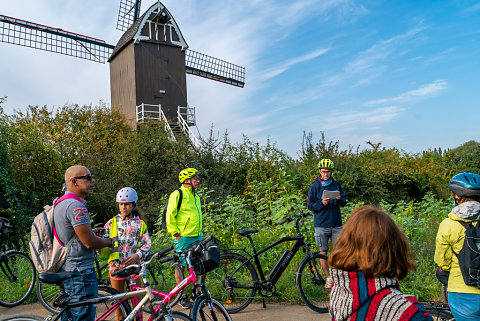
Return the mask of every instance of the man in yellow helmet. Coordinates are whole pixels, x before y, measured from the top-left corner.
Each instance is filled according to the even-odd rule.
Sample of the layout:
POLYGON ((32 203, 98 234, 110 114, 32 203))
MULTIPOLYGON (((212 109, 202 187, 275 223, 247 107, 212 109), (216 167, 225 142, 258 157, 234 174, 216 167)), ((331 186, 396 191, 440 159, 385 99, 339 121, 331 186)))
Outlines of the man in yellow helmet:
MULTIPOLYGON (((182 185, 179 189, 173 192, 169 197, 166 214, 166 223, 168 232, 172 235, 176 252, 180 251, 185 252, 202 239, 202 219, 201 202, 197 192, 200 181, 199 175, 199 171, 193 168, 187 168, 179 172, 179 181, 182 185)), ((190 308, 191 304, 185 294, 179 302, 182 307, 186 308, 190 308)), ((175 277, 178 284, 181 280, 180 275, 175 271, 175 277)), ((182 269, 186 266, 186 262, 182 262, 182 269)))
MULTIPOLYGON (((340 208, 346 205, 347 198, 339 182, 332 178, 332 172, 334 168, 333 162, 329 159, 323 159, 318 163, 319 176, 311 186, 308 193, 308 207, 314 214, 315 241, 321 254, 327 254, 329 247, 327 242, 331 239, 332 243, 336 240, 342 229, 342 220, 340 208)), ((331 288, 331 280, 328 268, 328 264, 326 260, 319 260, 324 270, 327 277, 325 287, 331 288)))

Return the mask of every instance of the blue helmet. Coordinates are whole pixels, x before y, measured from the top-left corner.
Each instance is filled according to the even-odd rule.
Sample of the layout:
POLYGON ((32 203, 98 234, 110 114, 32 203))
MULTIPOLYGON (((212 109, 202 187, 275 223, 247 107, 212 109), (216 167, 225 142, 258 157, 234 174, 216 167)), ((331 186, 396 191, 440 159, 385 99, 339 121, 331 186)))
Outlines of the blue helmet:
POLYGON ((474 173, 468 172, 464 172, 466 173, 461 173, 456 175, 450 180, 449 185, 449 189, 454 193, 459 196, 463 196, 467 197, 472 196, 480 196, 480 175, 474 173))

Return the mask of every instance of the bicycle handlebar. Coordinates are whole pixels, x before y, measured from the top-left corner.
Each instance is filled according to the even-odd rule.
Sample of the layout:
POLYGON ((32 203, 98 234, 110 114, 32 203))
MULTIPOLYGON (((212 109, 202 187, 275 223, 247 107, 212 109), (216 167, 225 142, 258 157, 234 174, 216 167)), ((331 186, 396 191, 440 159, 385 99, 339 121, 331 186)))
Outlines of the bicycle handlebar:
POLYGON ((285 218, 285 219, 275 225, 282 225, 289 222, 294 221, 298 221, 302 218, 313 215, 309 212, 306 212, 302 211, 300 215, 300 217, 296 218, 298 217, 289 216, 285 218))
POLYGON ((148 266, 155 259, 164 257, 166 253, 167 253, 173 250, 173 246, 169 247, 161 250, 153 254, 151 254, 147 256, 145 261, 139 264, 135 264, 129 265, 120 269, 115 270, 111 275, 115 277, 119 277, 123 278, 130 275, 134 274, 138 275, 140 272, 142 267, 144 266, 148 266))
POLYGON ((187 256, 189 252, 193 252, 197 253, 200 252, 204 245, 209 242, 214 238, 213 234, 202 240, 201 241, 197 246, 189 250, 185 253, 176 254, 171 256, 163 257, 159 259, 160 263, 165 263, 171 261, 178 261, 180 257, 185 257, 187 256))

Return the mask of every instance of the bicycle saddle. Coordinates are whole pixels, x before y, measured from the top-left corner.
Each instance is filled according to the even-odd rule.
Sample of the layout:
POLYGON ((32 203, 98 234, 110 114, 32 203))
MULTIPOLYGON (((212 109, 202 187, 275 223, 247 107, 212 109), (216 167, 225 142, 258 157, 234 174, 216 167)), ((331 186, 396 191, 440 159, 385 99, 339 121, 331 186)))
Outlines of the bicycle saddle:
POLYGON ((64 271, 66 272, 50 273, 41 273, 38 275, 38 279, 42 282, 50 284, 55 284, 59 285, 65 280, 76 275, 77 273, 73 271, 72 272, 68 272, 64 271))
POLYGON ((258 229, 253 229, 255 230, 239 230, 238 233, 239 235, 244 236, 251 234, 258 233, 258 229))

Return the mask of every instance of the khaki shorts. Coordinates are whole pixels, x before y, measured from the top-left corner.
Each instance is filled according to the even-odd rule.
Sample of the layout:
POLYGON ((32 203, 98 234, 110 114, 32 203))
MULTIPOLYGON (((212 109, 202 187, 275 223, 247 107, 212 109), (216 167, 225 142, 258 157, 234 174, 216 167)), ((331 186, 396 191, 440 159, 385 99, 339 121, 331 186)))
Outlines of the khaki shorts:
POLYGON ((328 243, 329 239, 331 239, 333 244, 338 237, 342 229, 342 225, 338 227, 327 228, 321 227, 315 227, 315 234, 314 232, 315 242, 317 246, 318 246, 320 251, 327 251, 329 248, 328 243))

